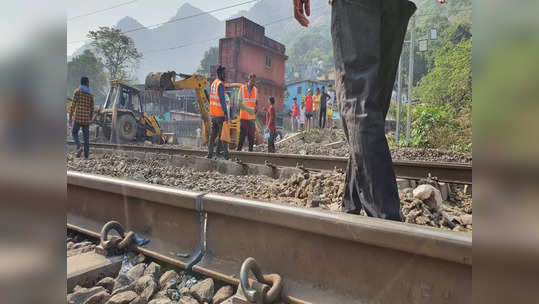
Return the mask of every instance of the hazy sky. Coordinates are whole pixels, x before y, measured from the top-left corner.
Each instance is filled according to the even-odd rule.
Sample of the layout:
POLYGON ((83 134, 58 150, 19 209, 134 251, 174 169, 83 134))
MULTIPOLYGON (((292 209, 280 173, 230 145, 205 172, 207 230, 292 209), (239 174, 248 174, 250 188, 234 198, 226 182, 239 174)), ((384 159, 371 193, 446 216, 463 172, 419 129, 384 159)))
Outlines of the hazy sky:
MULTIPOLYGON (((241 3, 248 1, 246 0, 143 0, 138 0, 136 2, 88 16, 77 18, 67 22, 67 54, 70 55, 78 48, 84 44, 84 42, 70 43, 71 42, 86 39, 87 31, 96 29, 100 26, 112 26, 125 16, 131 16, 141 23, 146 26, 166 21, 175 15, 179 7, 186 2, 205 11, 241 3)), ((123 3, 129 2, 129 0, 109 0, 77 1, 67 1, 67 18, 76 16, 110 7, 123 3)), ((244 5, 232 8, 213 14, 216 18, 225 19, 238 11, 250 8, 254 3, 244 5)))

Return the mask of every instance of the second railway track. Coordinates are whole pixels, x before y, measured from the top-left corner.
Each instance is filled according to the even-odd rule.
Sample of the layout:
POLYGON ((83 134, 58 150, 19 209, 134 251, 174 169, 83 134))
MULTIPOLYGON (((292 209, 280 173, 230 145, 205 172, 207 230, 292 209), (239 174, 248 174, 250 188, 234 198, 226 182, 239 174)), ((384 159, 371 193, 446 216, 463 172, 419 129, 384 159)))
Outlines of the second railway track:
MULTIPOLYGON (((436 177, 439 181, 460 184, 472 184, 472 165, 455 163, 400 160, 394 160, 393 163, 395 172, 397 177, 405 179, 422 179, 428 176, 436 177)), ((309 169, 321 170, 346 169, 349 158, 318 155, 278 154, 255 152, 231 151, 231 158, 238 159, 244 163, 263 164, 267 162, 277 166, 288 167, 293 167, 300 166, 309 169)), ((207 155, 207 151, 174 147, 164 147, 136 145, 119 145, 104 143, 90 143, 92 148, 129 152, 152 153, 156 153, 172 155, 185 155, 203 157, 207 155)), ((67 141, 67 144, 74 145, 73 141, 67 141)))

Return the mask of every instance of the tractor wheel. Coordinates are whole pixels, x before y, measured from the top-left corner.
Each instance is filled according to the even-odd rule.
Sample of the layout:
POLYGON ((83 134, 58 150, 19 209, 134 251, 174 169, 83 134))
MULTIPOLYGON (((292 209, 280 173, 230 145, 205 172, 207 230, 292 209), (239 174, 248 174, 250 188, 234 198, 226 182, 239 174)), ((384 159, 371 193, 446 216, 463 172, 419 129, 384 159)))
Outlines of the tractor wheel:
POLYGON ((130 115, 123 115, 118 118, 117 123, 117 136, 123 141, 133 141, 135 138, 137 129, 137 125, 136 121, 134 117, 130 115))
POLYGON ((164 143, 162 137, 158 134, 154 134, 152 137, 152 143, 155 144, 162 144, 164 143))

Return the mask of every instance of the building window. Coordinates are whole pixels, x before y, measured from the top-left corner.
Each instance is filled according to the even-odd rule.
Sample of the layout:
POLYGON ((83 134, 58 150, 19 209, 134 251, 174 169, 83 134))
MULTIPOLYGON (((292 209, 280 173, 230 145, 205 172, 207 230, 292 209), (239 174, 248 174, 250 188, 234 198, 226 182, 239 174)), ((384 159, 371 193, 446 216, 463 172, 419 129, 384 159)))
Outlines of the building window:
POLYGON ((271 62, 272 64, 271 60, 271 56, 266 56, 266 59, 265 64, 267 68, 271 68, 271 62))
POLYGON ((297 88, 297 94, 300 95, 302 94, 302 88, 303 87, 299 86, 297 88))

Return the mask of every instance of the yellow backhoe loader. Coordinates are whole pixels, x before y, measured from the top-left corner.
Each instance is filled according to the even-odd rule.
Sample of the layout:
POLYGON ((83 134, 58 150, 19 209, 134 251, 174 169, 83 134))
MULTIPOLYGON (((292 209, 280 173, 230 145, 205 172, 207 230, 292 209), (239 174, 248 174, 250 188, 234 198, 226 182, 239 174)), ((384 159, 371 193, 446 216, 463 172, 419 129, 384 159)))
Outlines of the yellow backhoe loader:
MULTIPOLYGON (((149 73, 146 78, 145 85, 145 90, 150 91, 159 92, 159 96, 164 91, 173 90, 193 89, 195 92, 202 122, 202 137, 204 145, 208 143, 211 127, 211 120, 209 114, 209 96, 207 90, 208 83, 206 77, 198 74, 191 75, 183 74, 178 74, 172 70, 168 72, 149 73), (183 79, 177 80, 177 76, 183 79)), ((230 121, 231 125, 230 129, 231 145, 236 146, 239 139, 240 122, 239 117, 230 121)), ((227 92, 231 95, 233 99, 238 97, 237 91, 242 84, 234 83, 225 84, 227 92)))
POLYGON ((163 133, 158 123, 154 116, 144 111, 144 99, 140 90, 121 81, 112 81, 104 105, 99 107, 97 113, 95 122, 98 126, 95 136, 99 136, 99 131, 103 132, 104 137, 113 143, 150 141, 156 144, 161 144, 168 142, 172 139, 173 133, 163 133))

